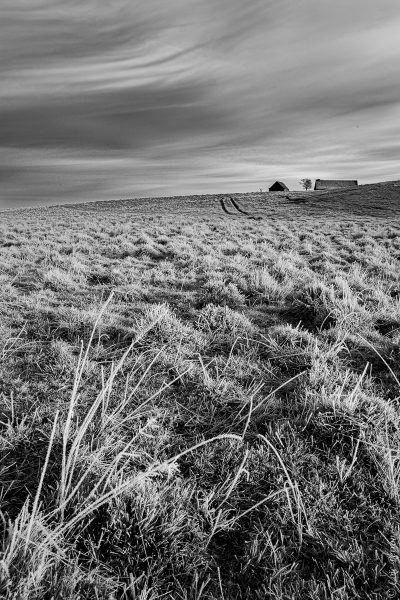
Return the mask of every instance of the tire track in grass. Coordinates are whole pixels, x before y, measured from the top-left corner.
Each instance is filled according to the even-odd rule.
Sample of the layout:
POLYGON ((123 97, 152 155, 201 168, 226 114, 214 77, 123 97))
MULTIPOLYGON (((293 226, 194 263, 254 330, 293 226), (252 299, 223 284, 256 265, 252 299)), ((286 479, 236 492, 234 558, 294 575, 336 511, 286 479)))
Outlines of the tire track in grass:
POLYGON ((233 198, 231 196, 230 200, 235 209, 239 212, 247 216, 250 216, 250 214, 242 209, 241 208, 233 198))
POLYGON ((238 203, 231 197, 230 198, 231 202, 235 209, 240 213, 247 216, 250 219, 258 221, 262 220, 261 216, 250 213, 242 209, 238 203))
POLYGON ((223 199, 220 199, 220 203, 222 208, 225 213, 231 216, 235 216, 234 213, 229 212, 225 204, 223 199))

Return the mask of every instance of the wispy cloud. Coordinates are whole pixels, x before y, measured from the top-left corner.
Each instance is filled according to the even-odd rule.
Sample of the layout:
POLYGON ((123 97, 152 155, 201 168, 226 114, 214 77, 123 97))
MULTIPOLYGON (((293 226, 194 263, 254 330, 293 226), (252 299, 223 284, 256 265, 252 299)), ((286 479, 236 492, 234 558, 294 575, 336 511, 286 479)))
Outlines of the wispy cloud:
POLYGON ((312 0, 296 3, 285 0, 254 0, 249 4, 238 0, 162 0, 98 2, 70 0, 3 0, 0 27, 0 146, 1 205, 143 195, 259 189, 275 178, 285 178, 291 186, 302 176, 356 177, 365 181, 397 178, 395 159, 398 148, 400 101, 400 81, 398 77, 400 10, 397 0, 338 0, 334 3, 312 0))

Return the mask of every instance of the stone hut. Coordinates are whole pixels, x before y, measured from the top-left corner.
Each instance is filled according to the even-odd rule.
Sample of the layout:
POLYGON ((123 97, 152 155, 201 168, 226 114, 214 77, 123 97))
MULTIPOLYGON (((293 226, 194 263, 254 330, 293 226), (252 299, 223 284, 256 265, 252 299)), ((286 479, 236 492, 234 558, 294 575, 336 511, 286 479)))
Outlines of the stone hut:
POLYGON ((348 188, 358 186, 358 180, 330 180, 316 179, 315 184, 314 190, 332 190, 348 188))

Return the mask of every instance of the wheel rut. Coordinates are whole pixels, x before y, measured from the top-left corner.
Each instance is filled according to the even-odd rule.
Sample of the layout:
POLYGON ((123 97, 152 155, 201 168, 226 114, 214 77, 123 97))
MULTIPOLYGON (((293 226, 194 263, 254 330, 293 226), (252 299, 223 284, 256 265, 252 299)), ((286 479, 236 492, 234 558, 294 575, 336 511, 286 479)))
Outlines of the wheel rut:
POLYGON ((231 197, 230 200, 233 206, 238 212, 247 216, 250 216, 250 214, 242 209, 235 200, 231 197))
POLYGON ((229 211, 226 206, 223 199, 220 199, 220 203, 223 211, 227 214, 231 216, 235 216, 235 214, 229 211))
POLYGON ((224 212, 230 216, 237 216, 235 217, 245 216, 249 219, 256 220, 262 220, 262 217, 254 215, 246 211, 236 202, 234 198, 230 197, 228 198, 220 198, 219 200, 221 207, 224 212), (229 209, 234 209, 234 212, 233 212, 229 209), (230 200, 230 205, 229 203, 230 200))

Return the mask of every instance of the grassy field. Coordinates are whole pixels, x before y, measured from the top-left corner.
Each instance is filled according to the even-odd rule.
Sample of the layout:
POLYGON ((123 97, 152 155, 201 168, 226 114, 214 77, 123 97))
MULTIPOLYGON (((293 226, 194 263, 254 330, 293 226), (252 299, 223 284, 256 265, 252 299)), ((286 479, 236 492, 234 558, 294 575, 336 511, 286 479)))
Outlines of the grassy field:
POLYGON ((380 599, 400 597, 400 268, 400 181, 329 193, 263 193, 115 201, 2 212, 0 224, 0 328, 1 528, 0 597, 10 599, 250 600, 255 599, 380 599))

